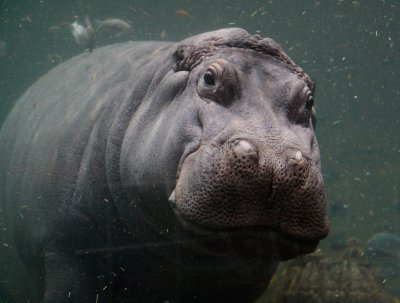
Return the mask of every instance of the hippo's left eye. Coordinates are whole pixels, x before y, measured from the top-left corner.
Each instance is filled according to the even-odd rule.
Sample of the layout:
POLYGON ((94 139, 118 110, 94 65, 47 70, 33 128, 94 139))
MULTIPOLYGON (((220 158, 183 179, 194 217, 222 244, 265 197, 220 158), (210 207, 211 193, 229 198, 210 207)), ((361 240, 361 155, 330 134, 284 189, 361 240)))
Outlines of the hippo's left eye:
POLYGON ((313 95, 311 91, 308 91, 307 93, 305 107, 307 110, 311 110, 314 104, 314 99, 313 95))

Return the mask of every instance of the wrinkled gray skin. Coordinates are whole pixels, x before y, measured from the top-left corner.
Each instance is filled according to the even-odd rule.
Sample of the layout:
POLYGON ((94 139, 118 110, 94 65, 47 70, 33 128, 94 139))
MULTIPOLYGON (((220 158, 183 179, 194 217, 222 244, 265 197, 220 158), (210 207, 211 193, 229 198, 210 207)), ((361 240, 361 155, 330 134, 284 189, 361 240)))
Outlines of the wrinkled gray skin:
POLYGON ((0 274, 0 282, 4 291, 17 302, 194 302, 252 302, 264 291, 279 261, 312 252, 329 231, 318 148, 312 122, 313 82, 272 40, 250 35, 244 30, 232 28, 198 35, 177 43, 142 42, 111 45, 71 59, 46 74, 27 91, 16 104, 2 128, 0 136, 1 210, 1 261, 5 267, 0 274))

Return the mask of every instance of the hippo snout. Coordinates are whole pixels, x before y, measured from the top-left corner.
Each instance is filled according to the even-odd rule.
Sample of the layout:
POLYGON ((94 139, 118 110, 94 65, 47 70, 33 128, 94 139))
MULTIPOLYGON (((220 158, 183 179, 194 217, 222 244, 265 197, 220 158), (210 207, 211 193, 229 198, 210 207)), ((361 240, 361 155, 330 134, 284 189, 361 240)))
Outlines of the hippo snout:
POLYGON ((221 145, 212 144, 204 146, 187 157, 182 166, 175 192, 175 202, 178 213, 188 221, 198 226, 214 229, 223 229, 260 226, 269 227, 292 237, 304 238, 310 240, 318 240, 326 236, 328 230, 322 177, 319 171, 319 166, 307 152, 293 147, 278 150, 271 148, 272 144, 250 137, 243 136, 229 139, 221 145))

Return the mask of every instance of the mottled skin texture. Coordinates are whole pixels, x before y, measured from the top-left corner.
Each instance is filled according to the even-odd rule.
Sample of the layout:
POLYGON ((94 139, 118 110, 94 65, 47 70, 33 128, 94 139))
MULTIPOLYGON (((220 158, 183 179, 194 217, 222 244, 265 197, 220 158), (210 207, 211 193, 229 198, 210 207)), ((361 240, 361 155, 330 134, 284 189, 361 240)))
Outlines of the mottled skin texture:
POLYGON ((250 35, 242 29, 226 29, 192 37, 180 43, 142 42, 111 45, 71 59, 46 74, 25 93, 17 103, 3 126, 0 135, 1 240, 0 257, 7 262, 0 274, 1 287, 17 302, 157 302, 252 302, 264 291, 279 261, 314 251, 319 240, 327 235, 328 229, 318 147, 311 121, 314 85, 308 76, 288 58, 273 40, 250 35))

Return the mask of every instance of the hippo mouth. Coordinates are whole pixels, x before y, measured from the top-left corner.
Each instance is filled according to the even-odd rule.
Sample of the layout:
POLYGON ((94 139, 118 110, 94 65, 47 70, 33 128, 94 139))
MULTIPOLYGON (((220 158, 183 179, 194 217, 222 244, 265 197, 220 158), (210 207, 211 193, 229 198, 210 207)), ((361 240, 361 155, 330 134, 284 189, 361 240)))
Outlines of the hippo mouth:
POLYGON ((196 241, 191 240, 182 242, 183 246, 198 252, 209 255, 230 256, 234 255, 242 259, 269 259, 279 261, 284 261, 302 255, 311 253, 315 251, 319 243, 319 239, 306 239, 284 234, 271 227, 265 226, 249 226, 226 228, 215 228, 205 227, 185 218, 179 211, 175 203, 175 193, 173 192, 169 199, 170 204, 178 220, 190 239, 196 238, 196 241))

